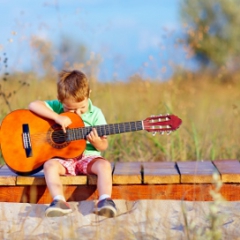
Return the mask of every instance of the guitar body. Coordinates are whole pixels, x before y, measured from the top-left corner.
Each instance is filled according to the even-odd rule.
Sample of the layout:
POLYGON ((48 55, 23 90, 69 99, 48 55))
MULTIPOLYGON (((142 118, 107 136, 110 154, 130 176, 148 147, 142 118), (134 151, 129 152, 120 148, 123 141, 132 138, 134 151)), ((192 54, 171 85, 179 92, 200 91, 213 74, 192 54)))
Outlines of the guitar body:
MULTIPOLYGON (((16 110, 7 115, 2 121, 0 134, 2 155, 7 165, 11 170, 20 175, 30 175, 39 171, 43 168, 43 164, 48 160, 54 157, 67 158, 73 158, 80 155, 85 149, 87 140, 83 139, 71 141, 66 141, 61 127, 53 121, 39 116, 31 111, 23 109, 19 110, 16 110), (56 137, 60 136, 61 141, 56 141, 56 137)), ((62 113, 62 115, 66 115, 72 120, 72 124, 67 129, 84 127, 84 124, 82 120, 77 114, 68 112, 66 113, 62 113)))

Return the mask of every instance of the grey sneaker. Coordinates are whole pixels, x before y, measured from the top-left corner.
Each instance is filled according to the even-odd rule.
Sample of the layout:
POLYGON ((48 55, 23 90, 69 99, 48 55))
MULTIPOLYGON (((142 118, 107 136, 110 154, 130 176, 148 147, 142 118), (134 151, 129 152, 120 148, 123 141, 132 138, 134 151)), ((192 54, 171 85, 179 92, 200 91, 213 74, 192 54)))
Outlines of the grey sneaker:
POLYGON ((60 200, 54 200, 50 205, 50 206, 46 208, 45 212, 45 216, 48 217, 58 217, 63 216, 72 212, 72 210, 68 203, 64 201, 60 200))
POLYGON ((104 199, 100 201, 99 201, 95 209, 94 208, 94 213, 96 213, 98 215, 107 217, 111 218, 116 216, 117 212, 117 210, 115 204, 111 198, 106 198, 108 199, 104 199))

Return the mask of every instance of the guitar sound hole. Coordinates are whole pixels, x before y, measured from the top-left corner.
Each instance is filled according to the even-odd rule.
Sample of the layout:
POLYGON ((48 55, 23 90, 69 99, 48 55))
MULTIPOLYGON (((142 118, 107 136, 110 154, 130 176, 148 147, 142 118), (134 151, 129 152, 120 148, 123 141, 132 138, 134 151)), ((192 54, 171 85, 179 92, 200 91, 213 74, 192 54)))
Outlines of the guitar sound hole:
POLYGON ((63 130, 60 129, 55 131, 52 133, 52 141, 57 144, 62 144, 66 142, 66 135, 63 131, 63 130))
POLYGON ((58 124, 53 124, 55 125, 52 125, 48 132, 47 137, 47 141, 53 148, 58 149, 62 149, 68 146, 70 143, 71 142, 67 141, 67 134, 64 133, 62 129, 58 124))

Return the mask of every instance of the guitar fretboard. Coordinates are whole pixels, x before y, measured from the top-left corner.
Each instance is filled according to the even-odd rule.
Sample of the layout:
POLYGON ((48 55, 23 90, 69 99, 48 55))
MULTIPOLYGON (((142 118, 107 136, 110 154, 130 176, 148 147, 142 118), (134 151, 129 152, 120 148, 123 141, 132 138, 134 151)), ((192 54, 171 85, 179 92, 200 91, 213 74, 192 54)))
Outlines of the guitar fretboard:
POLYGON ((132 122, 127 122, 123 123, 111 124, 100 125, 92 127, 93 126, 87 127, 76 128, 68 129, 67 132, 66 137, 67 137, 66 141, 72 141, 82 139, 86 139, 86 137, 92 130, 92 128, 95 128, 97 131, 99 136, 110 135, 123 133, 127 132, 131 132, 143 130, 143 125, 142 121, 136 121, 132 122))

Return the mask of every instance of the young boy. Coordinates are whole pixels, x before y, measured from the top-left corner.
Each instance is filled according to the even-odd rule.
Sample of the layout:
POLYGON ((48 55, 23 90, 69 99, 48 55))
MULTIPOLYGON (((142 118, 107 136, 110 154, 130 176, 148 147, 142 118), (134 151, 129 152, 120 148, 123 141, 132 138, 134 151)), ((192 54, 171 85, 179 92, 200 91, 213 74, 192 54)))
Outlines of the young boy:
MULTIPOLYGON (((102 157, 100 151, 106 150, 108 146, 108 142, 106 136, 99 137, 97 131, 93 128, 87 137, 87 141, 86 148, 82 155, 79 156, 72 159, 65 159, 55 158, 47 160, 44 164, 44 173, 47 186, 53 199, 53 200, 49 207, 46 209, 45 214, 48 217, 52 217, 61 216, 72 212, 72 210, 66 201, 64 196, 62 184, 60 180, 60 175, 97 174, 97 187, 99 195, 99 199, 95 211, 99 215, 110 217, 115 217, 117 212, 115 204, 111 198, 112 188, 112 171, 110 163, 102 157)), ((59 75, 59 79, 57 85, 58 100, 39 101, 35 101, 29 104, 29 109, 39 115, 53 120, 62 127, 64 132, 66 132, 66 128, 71 124, 71 119, 68 117, 60 114, 67 111, 76 113, 81 117, 86 127, 106 124, 105 118, 101 110, 92 104, 91 100, 89 99, 90 93, 90 89, 88 81, 86 77, 82 72, 75 70, 72 71, 62 71, 59 75)))

